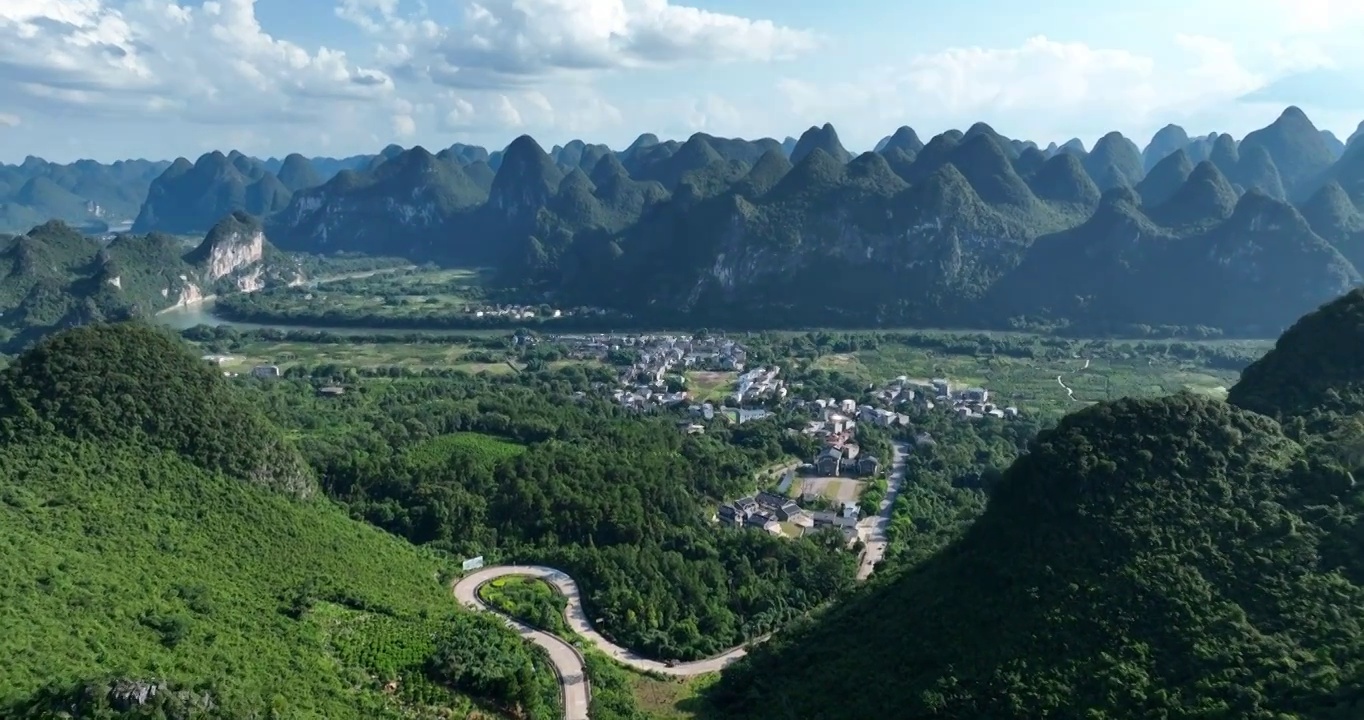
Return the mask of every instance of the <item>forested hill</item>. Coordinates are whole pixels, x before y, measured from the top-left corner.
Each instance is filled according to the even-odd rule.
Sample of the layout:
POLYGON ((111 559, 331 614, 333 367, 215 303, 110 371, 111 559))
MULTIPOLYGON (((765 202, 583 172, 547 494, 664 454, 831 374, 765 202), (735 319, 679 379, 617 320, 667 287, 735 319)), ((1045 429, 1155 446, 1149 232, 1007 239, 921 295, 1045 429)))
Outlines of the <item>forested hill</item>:
POLYGON ((1298 322, 1269 354, 1248 369, 1226 403, 1193 395, 1103 403, 1070 415, 1047 432, 1004 474, 979 522, 939 555, 877 585, 796 630, 780 634, 725 674, 713 695, 725 718, 1111 718, 1353 719, 1364 716, 1364 558, 1358 532, 1364 489, 1354 481, 1364 470, 1364 396, 1364 292, 1354 291, 1298 322))
POLYGON ((276 430, 225 383, 219 373, 190 352, 176 337, 140 324, 84 326, 49 338, 24 354, 0 374, 0 439, 17 444, 53 432, 78 441, 125 442, 171 451, 211 472, 219 471, 306 498, 316 489, 311 472, 293 447, 276 430))
POLYGON ((231 392, 224 381, 172 339, 144 327, 123 324, 65 332, 24 355, 0 376, 0 645, 0 717, 16 720, 58 718, 288 718, 369 720, 475 716, 554 720, 561 716, 553 670, 518 637, 492 618, 460 612, 448 596, 449 562, 361 522, 324 499, 298 497, 313 486, 281 432, 231 392))

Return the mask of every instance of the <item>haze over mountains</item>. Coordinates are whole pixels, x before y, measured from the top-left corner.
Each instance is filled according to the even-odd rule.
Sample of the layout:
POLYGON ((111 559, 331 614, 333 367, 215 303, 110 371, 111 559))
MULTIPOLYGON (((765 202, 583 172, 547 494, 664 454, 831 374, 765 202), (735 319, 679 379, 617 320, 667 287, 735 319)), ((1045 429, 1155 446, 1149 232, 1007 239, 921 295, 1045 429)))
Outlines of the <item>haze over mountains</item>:
POLYGON ((910 127, 899 128, 870 151, 853 157, 827 123, 786 141, 727 139, 698 134, 682 142, 644 134, 623 151, 576 141, 547 150, 525 135, 498 153, 460 144, 440 151, 392 146, 371 157, 259 160, 234 152, 172 162, 150 181, 132 231, 200 234, 233 211, 264 218, 268 240, 285 251, 400 254, 415 260, 495 266, 503 278, 534 297, 675 321, 731 326, 899 324, 1074 327, 1114 331, 1143 326, 1205 326, 1241 333, 1274 334, 1307 310, 1361 282, 1364 259, 1364 146, 1359 131, 1343 143, 1292 106, 1270 125, 1238 141, 1225 133, 1192 137, 1177 125, 1164 128, 1143 148, 1115 131, 1087 148, 1078 140, 1046 147, 1002 136, 985 123, 923 139, 910 127))

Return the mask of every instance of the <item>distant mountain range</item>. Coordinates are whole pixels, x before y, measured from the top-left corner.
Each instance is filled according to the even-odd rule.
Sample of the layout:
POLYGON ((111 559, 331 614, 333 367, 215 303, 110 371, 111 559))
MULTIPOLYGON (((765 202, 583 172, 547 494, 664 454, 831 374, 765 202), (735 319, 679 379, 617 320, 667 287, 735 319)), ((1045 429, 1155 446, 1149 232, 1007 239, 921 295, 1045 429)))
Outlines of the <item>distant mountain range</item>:
POLYGON ((258 160, 235 152, 161 164, 136 215, 133 232, 199 233, 233 211, 264 218, 265 234, 281 249, 320 253, 343 251, 496 266, 505 282, 540 300, 607 307, 664 321, 722 326, 943 324, 1009 327, 1070 326, 1119 332, 1139 326, 1206 326, 1235 332, 1273 334, 1307 310, 1361 282, 1364 246, 1364 125, 1345 142, 1317 128, 1301 110, 1289 107, 1274 123, 1237 141, 1226 133, 1192 136, 1174 124, 1159 130, 1144 148, 1114 131, 1087 148, 1078 140, 1046 146, 1005 137, 983 123, 923 140, 912 128, 902 127, 855 158, 828 124, 784 141, 730 139, 698 134, 681 143, 645 133, 623 151, 576 141, 547 150, 525 135, 500 152, 460 144, 440 151, 390 146, 372 157, 258 160))

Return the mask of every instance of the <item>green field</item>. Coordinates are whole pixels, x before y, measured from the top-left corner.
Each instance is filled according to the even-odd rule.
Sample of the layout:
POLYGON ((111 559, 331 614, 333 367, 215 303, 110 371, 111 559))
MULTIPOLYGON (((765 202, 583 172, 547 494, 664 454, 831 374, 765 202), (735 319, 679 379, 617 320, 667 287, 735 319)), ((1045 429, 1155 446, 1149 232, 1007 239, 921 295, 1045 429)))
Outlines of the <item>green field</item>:
POLYGON ((734 372, 694 371, 687 371, 685 375, 687 382, 687 390, 693 399, 698 402, 715 402, 720 401, 735 390, 738 373, 734 372))
POLYGON ((435 313, 444 315, 461 312, 481 299, 481 271, 469 269, 444 269, 440 270, 409 270, 334 281, 309 290, 298 290, 286 296, 290 301, 279 304, 281 310, 306 310, 313 313, 338 311, 346 314, 393 318, 435 313))
MULTIPOLYGON (((473 348, 455 343, 320 343, 296 342, 243 341, 227 352, 212 352, 205 348, 203 354, 225 356, 229 359, 217 364, 226 373, 248 373, 253 366, 264 364, 277 365, 283 370, 296 365, 311 367, 324 364, 337 364, 345 367, 370 368, 402 367, 417 369, 453 369, 472 373, 506 374, 523 370, 525 365, 504 352, 473 348)), ((573 365, 592 365, 594 361, 578 360, 564 360, 547 364, 551 369, 573 365)))
POLYGON ((1185 390, 1221 396, 1240 376, 1235 370, 1210 368, 1202 362, 1165 355, 1145 355, 1125 351, 1111 343, 1099 342, 1103 355, 1045 359, 1026 359, 1002 355, 980 356, 946 353, 899 345, 884 345, 875 350, 825 355, 813 360, 810 367, 845 373, 869 383, 882 384, 902 375, 914 379, 948 378, 955 385, 988 388, 997 404, 1040 413, 1065 413, 1095 402, 1130 396, 1161 396, 1185 390), (1068 386, 1074 392, 1073 401, 1066 391, 1068 386))
POLYGON ((700 694, 717 680, 719 675, 703 675, 684 679, 658 678, 636 673, 631 673, 631 686, 639 708, 655 720, 702 720, 708 716, 700 694))
POLYGON ((409 459, 420 465, 441 467, 449 464, 451 460, 457 457, 465 464, 477 464, 487 466, 492 466, 507 458, 513 457, 525 451, 525 447, 509 441, 478 433, 467 432, 440 436, 420 443, 407 450, 407 455, 409 459))

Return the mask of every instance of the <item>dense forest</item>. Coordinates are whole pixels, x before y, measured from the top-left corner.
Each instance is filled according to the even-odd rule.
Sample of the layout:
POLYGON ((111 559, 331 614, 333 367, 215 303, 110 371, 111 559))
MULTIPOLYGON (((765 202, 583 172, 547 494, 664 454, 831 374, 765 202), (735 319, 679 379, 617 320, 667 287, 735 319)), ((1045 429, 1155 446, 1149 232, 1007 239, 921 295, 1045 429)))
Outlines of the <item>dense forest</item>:
POLYGON ((633 415, 603 401, 570 399, 572 391, 589 385, 580 368, 503 378, 478 376, 360 380, 355 391, 339 398, 317 398, 312 377, 248 385, 248 396, 280 425, 300 433, 300 447, 322 479, 325 490, 357 516, 418 543, 458 555, 549 564, 571 573, 584 588, 585 600, 605 635, 653 657, 685 659, 704 657, 771 630, 833 597, 851 585, 855 559, 836 537, 788 540, 757 533, 724 531, 711 524, 715 501, 752 491, 758 469, 803 448, 775 420, 729 427, 717 422, 705 435, 683 435, 670 418, 633 415))
POLYGON ((935 555, 906 559, 905 569, 761 646, 726 674, 711 696, 725 718, 1037 718, 1357 718, 1364 709, 1364 571, 1358 529, 1363 499, 1354 477, 1364 470, 1364 403, 1359 389, 1364 379, 1364 291, 1355 291, 1298 322, 1268 355, 1248 368, 1226 403, 1194 395, 1101 403, 1070 415, 1038 436, 1012 466, 988 480, 989 502, 977 521, 935 555), (822 648, 857 637, 858 649, 832 654, 822 648))

